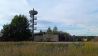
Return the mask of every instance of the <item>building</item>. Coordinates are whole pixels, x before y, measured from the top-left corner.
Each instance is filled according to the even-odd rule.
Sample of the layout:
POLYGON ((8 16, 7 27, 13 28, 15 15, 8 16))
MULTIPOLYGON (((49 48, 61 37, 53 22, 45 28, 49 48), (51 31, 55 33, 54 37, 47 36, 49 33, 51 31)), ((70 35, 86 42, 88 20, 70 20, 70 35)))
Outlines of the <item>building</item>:
POLYGON ((58 35, 54 34, 35 34, 34 41, 37 41, 42 42, 40 41, 49 42, 55 42, 59 41, 58 35))

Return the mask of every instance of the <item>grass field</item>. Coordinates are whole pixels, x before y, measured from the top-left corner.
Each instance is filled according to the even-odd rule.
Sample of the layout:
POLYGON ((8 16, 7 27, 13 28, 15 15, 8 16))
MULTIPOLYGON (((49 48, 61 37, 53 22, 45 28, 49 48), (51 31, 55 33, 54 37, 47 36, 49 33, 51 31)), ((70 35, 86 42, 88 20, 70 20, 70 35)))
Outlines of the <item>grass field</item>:
POLYGON ((97 43, 93 42, 89 42, 83 43, 85 42, 81 43, 41 43, 27 42, 7 42, 9 43, 5 42, 0 42, 0 56, 98 56, 98 43, 96 42, 97 43))

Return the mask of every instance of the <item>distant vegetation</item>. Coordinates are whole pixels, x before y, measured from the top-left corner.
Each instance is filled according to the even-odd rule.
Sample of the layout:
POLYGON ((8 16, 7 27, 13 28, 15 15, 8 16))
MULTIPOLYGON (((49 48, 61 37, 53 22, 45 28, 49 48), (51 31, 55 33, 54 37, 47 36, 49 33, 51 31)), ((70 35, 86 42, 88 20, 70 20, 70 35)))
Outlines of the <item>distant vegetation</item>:
POLYGON ((2 39, 0 40, 7 41, 21 41, 28 40, 31 36, 31 32, 29 28, 29 22, 27 18, 25 17, 27 16, 21 15, 16 15, 12 20, 10 24, 7 24, 3 26, 3 28, 1 32, 3 33, 2 39))
MULTIPOLYGON (((4 25, 2 31, 1 29, 1 33, 4 35, 1 37, 0 36, 0 41, 27 41, 31 40, 34 41, 32 38, 32 34, 30 29, 29 26, 30 26, 29 23, 28 18, 26 16, 22 15, 18 15, 14 16, 10 24, 8 24, 4 25)), ((40 32, 36 33, 35 34, 35 35, 40 37, 41 36, 46 35, 44 34, 49 34, 46 36, 49 37, 51 36, 47 36, 50 35, 57 35, 58 37, 58 41, 72 41, 70 42, 75 41, 83 41, 83 39, 87 39, 87 41, 92 41, 90 40, 95 39, 93 38, 97 36, 77 36, 73 35, 73 36, 66 32, 58 31, 58 28, 55 26, 52 30, 50 26, 47 30, 48 31, 43 32, 41 29, 40 32)), ((47 38, 48 41, 51 41, 50 38, 47 38)))

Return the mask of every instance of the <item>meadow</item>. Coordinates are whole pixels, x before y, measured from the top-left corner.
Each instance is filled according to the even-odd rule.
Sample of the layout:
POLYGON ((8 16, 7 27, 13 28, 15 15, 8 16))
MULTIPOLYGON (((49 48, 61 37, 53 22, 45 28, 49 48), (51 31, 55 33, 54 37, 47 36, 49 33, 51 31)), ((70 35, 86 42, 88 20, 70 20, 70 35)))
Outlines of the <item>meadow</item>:
POLYGON ((98 56, 98 43, 96 42, 85 42, 71 43, 44 43, 30 42, 0 42, 0 56, 98 56))

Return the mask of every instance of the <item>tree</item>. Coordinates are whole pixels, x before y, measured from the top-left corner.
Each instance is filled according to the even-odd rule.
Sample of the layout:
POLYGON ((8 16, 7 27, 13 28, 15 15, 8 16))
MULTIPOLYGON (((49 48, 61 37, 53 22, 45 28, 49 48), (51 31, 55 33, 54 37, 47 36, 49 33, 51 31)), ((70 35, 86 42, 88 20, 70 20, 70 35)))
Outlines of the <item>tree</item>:
POLYGON ((65 37, 65 41, 73 41, 73 39, 69 33, 65 32, 64 33, 65 37))
POLYGON ((59 38, 59 41, 65 41, 65 36, 63 32, 59 32, 59 36, 58 34, 59 38))
POLYGON ((52 31, 50 27, 47 29, 47 33, 50 34, 52 33, 52 31))
POLYGON ((1 29, 1 33, 3 33, 3 35, 2 38, 3 36, 2 40, 6 40, 11 39, 8 37, 12 37, 9 35, 11 35, 10 26, 10 24, 6 24, 5 26, 4 24, 2 31, 1 29))
POLYGON ((42 30, 41 29, 39 33, 42 35, 44 34, 42 30))
POLYGON ((55 26, 53 29, 53 33, 56 34, 58 34, 58 28, 55 26))
POLYGON ((31 38, 31 33, 29 27, 29 23, 27 19, 24 15, 18 15, 20 16, 16 15, 12 20, 10 25, 5 25, 3 28, 3 33, 4 35, 2 35, 8 38, 10 37, 12 40, 17 41, 28 40, 29 38, 30 36, 31 38), (5 33, 9 33, 10 34, 6 34, 5 36, 5 33))
POLYGON ((59 32, 59 41, 72 41, 72 38, 70 34, 66 32, 59 32))

